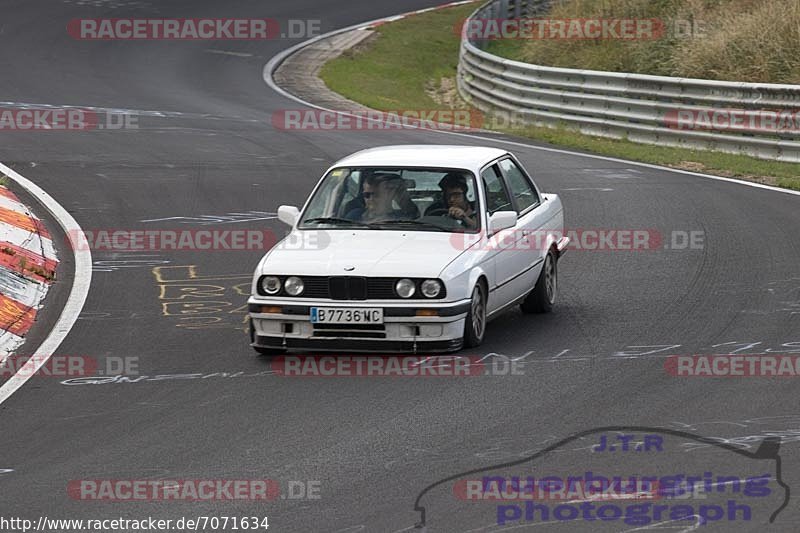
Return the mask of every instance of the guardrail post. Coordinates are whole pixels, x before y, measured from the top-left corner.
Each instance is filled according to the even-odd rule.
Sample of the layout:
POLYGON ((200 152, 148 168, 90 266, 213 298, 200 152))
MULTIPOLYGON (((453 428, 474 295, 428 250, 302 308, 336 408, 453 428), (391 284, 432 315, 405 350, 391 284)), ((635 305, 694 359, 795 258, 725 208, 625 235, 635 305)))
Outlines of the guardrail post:
POLYGON ((509 0, 500 0, 500 15, 499 19, 505 19, 509 18, 510 13, 509 4, 509 0))

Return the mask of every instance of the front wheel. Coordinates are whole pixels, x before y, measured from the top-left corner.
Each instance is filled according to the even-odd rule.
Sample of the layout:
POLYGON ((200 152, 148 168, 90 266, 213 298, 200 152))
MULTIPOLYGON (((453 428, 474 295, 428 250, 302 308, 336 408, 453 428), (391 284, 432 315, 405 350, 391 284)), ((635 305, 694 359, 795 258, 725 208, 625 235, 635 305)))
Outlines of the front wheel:
POLYGON ((538 278, 535 286, 520 306, 523 312, 528 313, 548 313, 552 311, 557 295, 557 260, 552 250, 546 255, 543 267, 538 278))
POLYGON ((470 308, 466 318, 464 333, 464 347, 469 348, 478 347, 483 341, 487 322, 486 309, 487 294, 483 284, 478 283, 473 290, 471 299, 470 308))

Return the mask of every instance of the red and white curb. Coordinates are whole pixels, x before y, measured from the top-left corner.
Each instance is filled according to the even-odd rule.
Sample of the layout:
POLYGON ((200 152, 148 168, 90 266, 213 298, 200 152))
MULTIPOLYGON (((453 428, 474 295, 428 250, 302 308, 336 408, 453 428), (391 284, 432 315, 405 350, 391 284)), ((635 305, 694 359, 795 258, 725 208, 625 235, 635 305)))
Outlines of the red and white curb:
POLYGON ((15 351, 24 341, 24 337, 36 319, 36 315, 54 277, 58 261, 50 234, 39 219, 34 216, 15 194, 5 187, 0 186, 0 362, 15 351))
MULTIPOLYGON (((34 198, 53 217, 65 234, 76 236, 77 241, 72 249, 74 267, 70 292, 58 318, 47 336, 36 349, 32 351, 32 355, 18 371, 0 386, 0 406, 6 401, 43 367, 68 335, 81 312, 86 301, 91 284, 92 272, 92 256, 82 228, 68 212, 52 197, 38 185, 4 164, 0 162, 0 175, 4 174, 34 198)), ((33 254, 39 254, 44 261, 43 267, 45 272, 49 261, 55 261, 52 251, 52 240, 47 248, 49 238, 39 233, 35 235, 29 234, 32 240, 21 243, 19 247, 33 254), (38 248, 32 243, 38 243, 38 248)), ((7 199, 20 204, 16 197, 11 197, 7 199)), ((0 355, 0 365, 7 356, 0 355)))

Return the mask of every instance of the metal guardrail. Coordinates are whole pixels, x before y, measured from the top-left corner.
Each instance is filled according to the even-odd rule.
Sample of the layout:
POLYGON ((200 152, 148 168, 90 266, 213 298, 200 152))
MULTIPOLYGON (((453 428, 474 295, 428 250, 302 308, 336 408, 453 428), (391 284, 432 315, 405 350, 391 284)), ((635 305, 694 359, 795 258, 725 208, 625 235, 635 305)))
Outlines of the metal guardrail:
MULTIPOLYGON (((486 113, 500 112, 513 115, 515 123, 571 127, 587 134, 626 139, 636 142, 727 152, 789 162, 800 162, 800 85, 747 83, 560 68, 529 64, 502 58, 483 51, 486 42, 467 36, 462 37, 458 70, 458 89, 464 99, 486 113), (678 113, 690 114, 714 110, 781 111, 794 117, 794 127, 783 131, 744 127, 703 130, 680 128, 676 118, 678 113)), ((493 0, 476 10, 469 19, 501 19, 534 16, 548 10, 551 0, 493 0)))

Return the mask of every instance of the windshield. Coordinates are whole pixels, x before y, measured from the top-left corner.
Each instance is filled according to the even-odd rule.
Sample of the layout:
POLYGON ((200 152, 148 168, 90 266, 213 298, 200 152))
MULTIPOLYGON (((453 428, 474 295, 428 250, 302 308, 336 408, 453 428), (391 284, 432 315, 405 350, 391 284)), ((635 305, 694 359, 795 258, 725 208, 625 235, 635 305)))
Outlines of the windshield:
POLYGON ((303 229, 322 228, 357 228, 378 230, 395 229, 412 229, 416 231, 475 232, 480 230, 480 216, 474 176, 471 172, 459 169, 422 168, 355 167, 333 169, 325 177, 313 196, 304 213, 299 227, 303 229))

